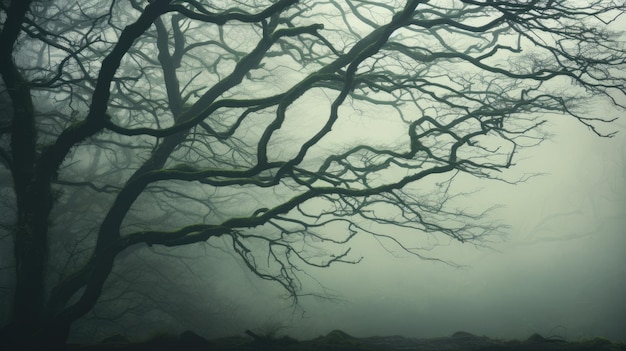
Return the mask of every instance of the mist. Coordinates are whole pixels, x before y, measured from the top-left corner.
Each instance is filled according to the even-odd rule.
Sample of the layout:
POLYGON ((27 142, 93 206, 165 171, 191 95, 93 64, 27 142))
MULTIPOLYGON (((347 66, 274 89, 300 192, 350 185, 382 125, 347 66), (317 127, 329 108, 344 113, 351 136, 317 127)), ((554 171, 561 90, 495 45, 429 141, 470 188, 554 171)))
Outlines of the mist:
POLYGON ((470 336, 468 340, 515 339, 533 342, 589 341, 611 347, 611 341, 626 341, 626 71, 625 3, 610 1, 364 1, 108 1, 11 1, 0 3, 0 349, 61 349, 71 344, 121 343, 140 348, 169 340, 171 346, 210 346, 210 339, 232 336, 229 340, 260 348, 294 338, 315 342, 335 337, 399 336, 421 338, 470 336))
POLYGON ((237 312, 244 319, 224 332, 237 334, 248 328, 281 327, 279 332, 306 339, 316 337, 338 328, 354 336, 395 335, 418 337, 448 336, 459 330, 496 338, 523 340, 533 333, 576 341, 601 336, 615 340, 626 340, 626 255, 626 128, 621 120, 615 127, 621 132, 611 139, 601 139, 584 127, 570 121, 561 121, 550 126, 557 133, 549 140, 525 154, 519 164, 520 171, 543 173, 523 183, 512 185, 493 181, 459 185, 463 187, 471 186, 481 190, 464 199, 469 207, 503 204, 489 216, 510 226, 505 237, 495 238, 484 246, 445 242, 431 251, 433 256, 456 263, 460 268, 440 262, 425 261, 399 252, 388 252, 378 241, 363 234, 350 246, 365 258, 357 265, 338 265, 310 272, 334 299, 303 298, 295 309, 281 289, 247 274, 244 267, 225 257, 220 263, 217 280, 226 294, 238 296, 237 312))

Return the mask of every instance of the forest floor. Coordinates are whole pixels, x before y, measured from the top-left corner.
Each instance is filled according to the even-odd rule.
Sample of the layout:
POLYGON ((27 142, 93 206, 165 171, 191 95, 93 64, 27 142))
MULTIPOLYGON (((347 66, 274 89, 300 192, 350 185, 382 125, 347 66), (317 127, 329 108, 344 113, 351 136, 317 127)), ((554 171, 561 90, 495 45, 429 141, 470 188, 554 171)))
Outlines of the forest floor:
POLYGON ((400 336, 370 337, 357 338, 339 330, 335 330, 325 335, 311 340, 301 341, 288 337, 275 337, 259 336, 250 332, 250 337, 236 336, 210 340, 206 340, 192 332, 186 332, 177 337, 165 336, 156 337, 148 341, 140 343, 134 343, 128 342, 121 337, 110 338, 97 345, 68 345, 68 351, 110 351, 114 350, 141 351, 147 350, 156 351, 186 350, 203 351, 263 351, 267 350, 286 351, 315 351, 319 350, 338 351, 522 351, 626 351, 626 343, 612 341, 599 337, 589 340, 573 342, 563 340, 557 337, 547 338, 534 334, 525 340, 508 340, 492 339, 485 336, 478 336, 464 332, 458 332, 449 337, 425 338, 409 338, 400 336))

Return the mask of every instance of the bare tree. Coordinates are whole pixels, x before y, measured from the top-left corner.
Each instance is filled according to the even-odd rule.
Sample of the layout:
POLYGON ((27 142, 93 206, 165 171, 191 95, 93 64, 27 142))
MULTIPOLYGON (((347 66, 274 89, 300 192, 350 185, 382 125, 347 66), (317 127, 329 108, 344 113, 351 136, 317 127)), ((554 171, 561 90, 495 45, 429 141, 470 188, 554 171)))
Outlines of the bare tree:
POLYGON ((547 0, 369 1, 196 1, 192 0, 56 1, 0 1, 0 71, 6 103, 2 105, 0 150, 3 172, 10 171, 13 193, 7 197, 15 212, 3 215, 2 237, 14 247, 14 295, 10 321, 3 329, 2 340, 13 346, 29 343, 63 344, 72 323, 95 307, 118 254, 143 245, 177 246, 228 239, 229 247, 256 276, 279 283, 296 299, 303 292, 299 272, 308 266, 327 267, 335 263, 360 261, 349 249, 350 239, 363 232, 426 260, 427 238, 444 238, 478 244, 501 229, 481 213, 454 206, 462 192, 452 190, 454 178, 470 176, 516 182, 501 175, 521 148, 537 145, 546 135, 541 127, 547 119, 568 115, 601 136, 612 136, 602 125, 614 119, 593 109, 596 100, 623 109, 625 56, 623 38, 614 25, 626 5, 612 0, 576 1, 547 0), (77 207, 76 196, 88 196, 94 200, 87 208, 77 207))

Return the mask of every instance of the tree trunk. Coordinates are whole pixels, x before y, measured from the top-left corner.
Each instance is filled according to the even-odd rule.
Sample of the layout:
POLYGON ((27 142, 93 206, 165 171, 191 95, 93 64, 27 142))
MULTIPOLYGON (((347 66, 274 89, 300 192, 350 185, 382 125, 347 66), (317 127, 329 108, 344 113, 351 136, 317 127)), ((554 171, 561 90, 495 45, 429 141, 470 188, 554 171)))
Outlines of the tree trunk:
POLYGON ((33 103, 29 83, 22 75, 14 61, 13 50, 20 34, 23 22, 32 0, 11 1, 6 11, 5 18, 0 36, 0 74, 11 100, 12 112, 10 128, 11 138, 11 169, 15 192, 17 215, 15 226, 13 230, 15 267, 15 294, 9 324, 0 329, 0 349, 5 350, 20 349, 56 349, 63 348, 69 331, 70 322, 52 321, 45 315, 45 274, 48 252, 48 224, 53 202, 51 191, 51 182, 56 170, 44 166, 45 172, 38 172, 38 167, 47 160, 42 159, 37 149, 37 133, 33 103))
MULTIPOLYGON (((47 254, 47 224, 48 216, 42 217, 42 209, 20 208, 18 214, 18 220, 15 232, 15 246, 16 280, 13 313, 13 319, 19 325, 27 325, 39 320, 42 316, 44 293, 44 272, 47 254)), ((42 206, 32 203, 38 201, 33 194, 26 194, 27 200, 20 201, 27 207, 37 207, 42 206)))
POLYGON ((16 186, 16 195, 18 212, 16 225, 14 231, 15 281, 15 293, 10 324, 3 331, 2 340, 10 340, 13 348, 27 349, 23 346, 49 345, 55 344, 55 350, 66 341, 69 324, 65 323, 44 323, 45 313, 45 274, 48 252, 48 223, 52 202, 49 181, 42 181, 30 180, 16 186))

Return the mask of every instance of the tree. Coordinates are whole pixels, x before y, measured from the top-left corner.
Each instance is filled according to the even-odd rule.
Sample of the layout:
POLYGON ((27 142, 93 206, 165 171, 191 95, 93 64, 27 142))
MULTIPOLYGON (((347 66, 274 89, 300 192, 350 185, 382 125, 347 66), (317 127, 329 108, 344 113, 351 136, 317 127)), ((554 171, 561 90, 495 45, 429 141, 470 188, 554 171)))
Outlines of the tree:
POLYGON ((5 213, 2 228, 14 249, 13 308, 1 339, 14 346, 32 342, 64 344, 72 322, 88 313, 95 305, 119 255, 144 246, 180 246, 203 242, 224 242, 256 276, 281 284, 295 299, 303 292, 299 272, 307 266, 326 267, 338 262, 355 263, 360 259, 349 251, 349 242, 357 233, 366 233, 424 259, 437 259, 424 253, 424 238, 445 238, 478 244, 502 228, 486 220, 484 214, 455 207, 462 192, 452 190, 455 178, 467 176, 517 182, 526 178, 509 179, 501 173, 512 166, 519 150, 545 140, 544 121, 565 115, 583 124, 600 136, 612 136, 602 125, 614 119, 594 109, 596 101, 623 110, 625 49, 615 23, 626 7, 618 1, 494 0, 424 1, 254 1, 134 0, 128 1, 1 1, 0 72, 3 81, 0 153, 4 194, 12 211, 5 213))

